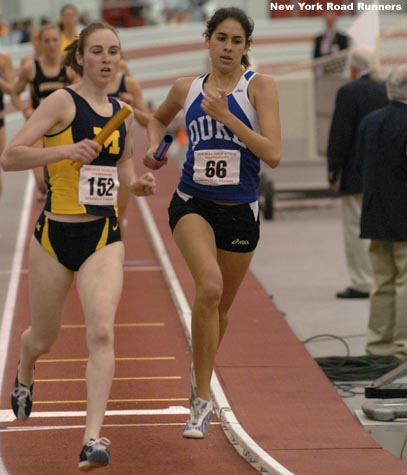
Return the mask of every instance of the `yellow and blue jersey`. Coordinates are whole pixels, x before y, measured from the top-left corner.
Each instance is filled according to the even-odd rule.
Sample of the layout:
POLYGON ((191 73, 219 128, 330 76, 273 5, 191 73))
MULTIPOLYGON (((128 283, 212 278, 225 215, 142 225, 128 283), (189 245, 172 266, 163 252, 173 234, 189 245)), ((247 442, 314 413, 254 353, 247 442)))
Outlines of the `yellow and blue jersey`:
MULTIPOLYGON (((117 206, 83 204, 79 202, 79 171, 74 167, 75 162, 67 158, 57 162, 48 164, 46 168, 46 173, 48 192, 44 209, 55 214, 89 214, 101 216, 117 216, 117 206)), ((86 100, 70 88, 65 88, 74 101, 76 109, 75 117, 70 125, 57 134, 44 136, 44 146, 48 147, 73 144, 84 139, 93 139, 108 121, 111 117, 101 116, 94 111, 86 100)), ((95 166, 116 167, 117 163, 121 158, 125 145, 126 127, 124 122, 118 129, 113 132, 105 142, 99 155, 90 165, 95 166)), ((113 107, 113 116, 120 108, 119 102, 113 98, 108 98, 113 107)))

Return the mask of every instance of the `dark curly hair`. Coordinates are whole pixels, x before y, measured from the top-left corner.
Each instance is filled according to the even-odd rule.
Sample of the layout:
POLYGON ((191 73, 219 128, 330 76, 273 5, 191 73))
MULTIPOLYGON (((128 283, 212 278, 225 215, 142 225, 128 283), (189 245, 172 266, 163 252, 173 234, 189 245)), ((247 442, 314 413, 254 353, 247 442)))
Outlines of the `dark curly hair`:
MULTIPOLYGON (((225 20, 230 18, 235 20, 240 23, 245 33, 246 45, 250 45, 252 42, 252 35, 254 28, 254 24, 253 19, 247 16, 245 12, 241 9, 237 7, 228 7, 226 8, 221 8, 215 11, 211 18, 210 17, 206 24, 206 29, 203 35, 207 38, 210 39, 217 26, 225 20)), ((243 55, 241 61, 242 65, 247 68, 250 64, 248 55, 243 55)))

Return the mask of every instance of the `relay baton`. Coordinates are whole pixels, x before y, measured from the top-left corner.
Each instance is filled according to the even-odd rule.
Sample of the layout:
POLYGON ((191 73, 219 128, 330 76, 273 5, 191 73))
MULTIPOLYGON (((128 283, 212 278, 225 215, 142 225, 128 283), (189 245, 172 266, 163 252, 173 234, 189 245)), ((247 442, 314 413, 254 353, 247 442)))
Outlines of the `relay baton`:
POLYGON ((160 161, 164 159, 167 152, 169 148, 173 141, 173 137, 169 134, 166 134, 162 139, 154 155, 155 160, 160 161))
MULTIPOLYGON (((113 132, 120 127, 120 126, 124 121, 132 112, 131 108, 124 106, 117 112, 114 115, 105 125, 97 135, 92 139, 100 145, 102 145, 113 132)), ((75 169, 79 170, 83 165, 83 163, 78 161, 74 163, 75 169)))

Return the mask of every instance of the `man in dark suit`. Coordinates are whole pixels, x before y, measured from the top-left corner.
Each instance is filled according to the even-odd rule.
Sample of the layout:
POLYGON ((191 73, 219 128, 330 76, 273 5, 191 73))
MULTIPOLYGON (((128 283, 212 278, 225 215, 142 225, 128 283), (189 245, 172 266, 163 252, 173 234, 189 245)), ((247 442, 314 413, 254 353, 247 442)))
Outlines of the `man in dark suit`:
POLYGON ((362 160, 363 172, 363 204, 361 222, 361 238, 371 239, 370 254, 375 282, 370 301, 370 313, 367 344, 366 350, 368 354, 381 355, 391 355, 407 360, 407 148, 407 63, 393 69, 387 81, 387 91, 390 102, 387 106, 368 115, 361 123, 358 147, 358 153, 362 160))
POLYGON ((336 22, 337 18, 335 13, 332 11, 328 11, 324 13, 324 19, 326 28, 324 32, 316 37, 314 41, 314 59, 323 56, 337 52, 340 50, 345 49, 349 46, 349 38, 346 34, 341 32, 336 29, 336 22))
POLYGON ((388 101, 384 84, 374 79, 373 62, 373 53, 365 48, 357 48, 350 54, 350 68, 352 81, 341 87, 337 92, 335 109, 331 125, 328 146, 328 176, 331 189, 341 194, 342 208, 342 220, 346 259, 350 277, 351 285, 344 290, 337 293, 336 298, 368 298, 373 282, 372 273, 368 250, 369 243, 360 239, 360 220, 362 201, 362 177, 358 166, 359 158, 356 149, 358 130, 362 118, 371 112, 386 105, 388 101))
MULTIPOLYGON (((313 55, 314 59, 333 54, 341 50, 348 48, 350 42, 349 38, 345 33, 341 32, 336 29, 336 22, 337 18, 335 12, 331 11, 327 11, 324 13, 325 31, 314 39, 314 46, 313 55)), ((316 72, 321 75, 325 73, 339 73, 343 71, 346 64, 346 57, 341 60, 335 59, 324 61, 323 64, 316 67, 316 72)))

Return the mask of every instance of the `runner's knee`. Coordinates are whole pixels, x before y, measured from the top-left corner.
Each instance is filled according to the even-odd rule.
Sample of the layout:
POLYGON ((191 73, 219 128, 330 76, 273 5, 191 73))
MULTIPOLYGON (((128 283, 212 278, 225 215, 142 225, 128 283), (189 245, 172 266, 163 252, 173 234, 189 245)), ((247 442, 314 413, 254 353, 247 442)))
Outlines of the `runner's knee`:
POLYGON ((197 288, 196 295, 196 299, 197 303, 201 303, 207 307, 211 308, 214 307, 218 307, 222 296, 222 284, 221 280, 211 279, 207 279, 206 281, 199 284, 197 288))
POLYGON ((99 324, 94 327, 89 327, 87 331, 87 341, 89 350, 102 347, 113 346, 114 337, 113 334, 113 330, 110 325, 104 324, 99 324))

